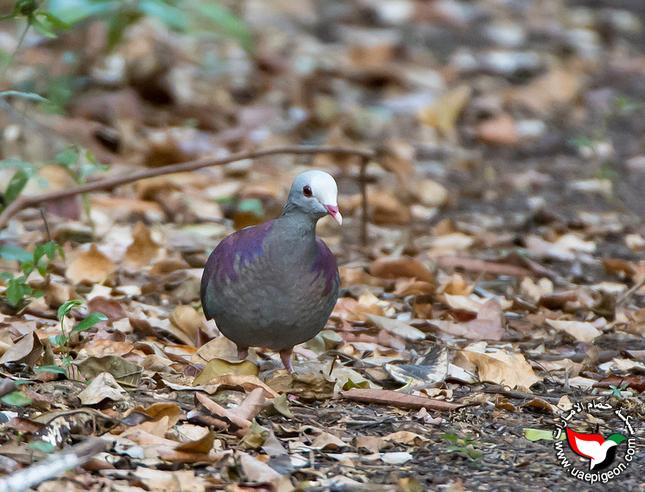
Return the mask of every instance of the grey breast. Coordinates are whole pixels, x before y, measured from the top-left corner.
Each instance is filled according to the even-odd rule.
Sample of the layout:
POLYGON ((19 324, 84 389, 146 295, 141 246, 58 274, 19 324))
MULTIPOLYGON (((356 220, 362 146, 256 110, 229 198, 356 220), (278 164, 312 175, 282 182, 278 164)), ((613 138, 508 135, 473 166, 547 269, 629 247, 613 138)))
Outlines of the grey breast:
POLYGON ((222 333, 241 347, 256 346, 279 350, 292 347, 313 337, 323 328, 335 304, 338 294, 338 277, 330 289, 326 289, 325 279, 311 269, 316 256, 315 242, 288 239, 277 226, 265 241, 263 254, 247 264, 238 269, 238 278, 234 280, 211 281, 208 287, 212 304, 213 318, 222 333))

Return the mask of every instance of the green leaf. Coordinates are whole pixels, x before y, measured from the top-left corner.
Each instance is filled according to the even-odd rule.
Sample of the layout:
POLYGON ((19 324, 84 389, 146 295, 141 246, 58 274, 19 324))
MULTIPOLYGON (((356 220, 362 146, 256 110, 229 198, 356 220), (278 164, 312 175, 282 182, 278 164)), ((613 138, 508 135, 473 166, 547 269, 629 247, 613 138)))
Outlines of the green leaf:
POLYGON ((20 307, 26 297, 30 296, 32 292, 31 287, 27 284, 24 276, 21 276, 11 279, 8 283, 5 293, 7 300, 12 307, 16 308, 20 307))
POLYGON ((53 39, 57 37, 54 27, 50 24, 48 20, 40 14, 32 16, 29 21, 31 26, 39 33, 46 37, 53 39))
POLYGON ((69 29, 70 25, 66 22, 54 14, 50 12, 46 11, 41 11, 38 15, 43 17, 52 27, 60 31, 69 29))
POLYGON ((67 314, 73 309, 83 304, 83 301, 78 299, 73 299, 66 302, 59 307, 57 311, 57 317, 59 321, 62 321, 67 314))
POLYGON ((55 161, 59 164, 63 166, 68 167, 75 165, 78 161, 79 155, 79 151, 75 146, 71 146, 58 153, 55 157, 55 161))
POLYGON ((7 261, 13 261, 24 262, 32 260, 32 253, 18 246, 7 244, 3 245, 0 245, 0 258, 1 258, 7 261))
POLYGON ((4 193, 4 197, 6 205, 14 201, 20 194, 23 190, 29 180, 29 176, 27 172, 23 169, 19 169, 11 178, 7 187, 4 193))
POLYGON ((20 268, 24 275, 27 276, 32 272, 34 268, 34 264, 32 260, 31 259, 27 261, 25 261, 20 263, 20 268))
POLYGON ((14 277, 11 273, 7 272, 0 272, 0 280, 7 282, 11 281, 14 277))
POLYGON ((32 403, 32 400, 20 391, 14 391, 7 394, 1 397, 0 396, 0 401, 5 404, 14 406, 23 407, 28 405, 32 403))
POLYGON ((90 329, 99 322, 105 321, 109 318, 106 315, 100 312, 91 312, 88 316, 81 321, 72 329, 72 333, 82 332, 90 329))
POLYGON ((364 389, 369 388, 369 381, 365 380, 358 382, 354 382, 351 378, 346 381, 342 388, 345 391, 355 388, 364 389))
POLYGON ((113 15, 116 9, 122 5, 122 0, 48 0, 48 11, 67 24, 72 25, 78 23, 91 16, 106 16, 113 15))
POLYGON ((199 2, 195 4, 197 22, 205 20, 224 34, 236 40, 242 47, 248 51, 252 50, 252 33, 245 22, 229 10, 217 3, 213 2, 199 2))
POLYGON ((441 435, 441 438, 445 440, 450 442, 455 443, 459 440, 459 438, 456 434, 452 433, 445 433, 441 435))
POLYGON ((34 367, 34 372, 39 373, 52 373, 61 374, 65 375, 66 373, 65 369, 61 367, 54 365, 43 365, 45 366, 40 366, 34 367))
POLYGON ((28 445, 29 448, 46 454, 50 454, 56 450, 55 446, 50 443, 46 441, 40 440, 34 440, 36 441, 31 441, 28 445))
POLYGON ((27 92, 12 90, 8 90, 4 91, 0 91, 0 98, 11 97, 16 97, 24 99, 31 100, 37 102, 49 102, 46 98, 36 93, 31 92, 27 92))
POLYGON ((64 346, 66 345, 68 341, 68 337, 64 335, 60 335, 51 336, 50 335, 49 340, 52 345, 53 346, 57 347, 64 346))
MULTIPOLYGON (((548 441, 554 441, 553 431, 547 429, 523 428, 523 434, 526 439, 532 442, 543 440, 548 441)), ((564 440, 565 438, 564 432, 561 436, 560 440, 564 440)))
POLYGON ((180 9, 162 0, 140 0, 138 6, 139 10, 146 15, 157 18, 172 29, 180 31, 185 31, 188 25, 187 18, 184 12, 180 9))

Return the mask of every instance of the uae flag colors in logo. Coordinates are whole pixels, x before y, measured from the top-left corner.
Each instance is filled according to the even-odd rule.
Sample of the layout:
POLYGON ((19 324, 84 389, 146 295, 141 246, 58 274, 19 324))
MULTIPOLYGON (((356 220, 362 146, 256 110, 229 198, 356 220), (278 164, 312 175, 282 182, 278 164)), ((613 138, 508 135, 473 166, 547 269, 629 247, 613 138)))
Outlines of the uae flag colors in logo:
POLYGON ((590 460, 589 469, 596 471, 604 469, 610 466, 616 455, 616 450, 618 445, 627 439, 624 435, 617 433, 612 434, 606 439, 600 434, 578 433, 567 427, 566 430, 568 444, 575 453, 590 460))

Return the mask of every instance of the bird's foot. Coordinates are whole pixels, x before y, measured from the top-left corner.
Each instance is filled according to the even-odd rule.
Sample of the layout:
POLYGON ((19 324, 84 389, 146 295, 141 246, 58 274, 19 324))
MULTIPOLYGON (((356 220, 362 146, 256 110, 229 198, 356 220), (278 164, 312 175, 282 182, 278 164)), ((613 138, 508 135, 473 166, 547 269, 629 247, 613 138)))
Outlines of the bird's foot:
POLYGON ((291 348, 289 349, 281 350, 279 353, 282 362, 284 366, 289 374, 293 374, 293 369, 291 361, 292 350, 291 348))
POLYGON ((238 347, 238 359, 241 360, 241 361, 246 359, 248 355, 248 347, 246 348, 242 348, 238 347))

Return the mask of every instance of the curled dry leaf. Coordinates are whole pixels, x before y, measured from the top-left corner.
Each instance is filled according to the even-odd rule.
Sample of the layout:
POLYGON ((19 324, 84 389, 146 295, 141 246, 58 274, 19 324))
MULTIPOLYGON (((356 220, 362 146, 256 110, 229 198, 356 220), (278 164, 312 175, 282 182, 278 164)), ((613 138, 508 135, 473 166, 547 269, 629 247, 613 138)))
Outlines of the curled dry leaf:
POLYGON ((266 483, 274 485, 274 490, 291 490, 292 487, 288 477, 284 477, 268 465, 247 453, 239 452, 239 460, 242 470, 248 481, 255 483, 266 483))
POLYGON ((96 244, 92 244, 89 250, 78 255, 68 266, 65 273, 66 278, 75 284, 84 283, 102 283, 106 281, 110 275, 116 271, 116 264, 104 254, 98 250, 96 244))
POLYGON ((266 407, 271 404, 267 402, 262 388, 254 388, 243 402, 236 408, 232 411, 242 418, 251 421, 266 407))
POLYGON ((193 340, 194 344, 198 341, 199 335, 199 330, 204 327, 204 316, 195 310, 192 306, 180 305, 174 309, 170 316, 171 323, 180 329, 193 340))
POLYGON ((457 134, 455 126, 459 116, 470 99, 472 91, 469 85, 462 85, 448 91, 431 105, 421 110, 419 114, 420 121, 424 124, 435 128, 445 137, 453 141, 456 140, 457 134))
POLYGON ((114 321, 128 317, 127 315, 121 301, 101 296, 97 296, 88 301, 88 307, 89 311, 94 311, 102 313, 106 315, 110 321, 114 321))
POLYGON ((239 435, 243 435, 250 426, 251 422, 244 418, 239 416, 234 412, 223 407, 204 394, 199 392, 195 393, 196 399, 210 412, 215 416, 223 418, 233 424, 239 429, 235 432, 239 435))
POLYGON ((401 465, 413 459, 412 454, 405 452, 387 452, 382 454, 381 452, 380 459, 384 462, 390 465, 401 465))
POLYGON ((109 399, 113 401, 119 401, 126 398, 126 392, 117 382, 112 374, 104 372, 94 378, 92 381, 82 392, 77 395, 83 405, 91 405, 99 403, 106 399, 109 399))
POLYGON ((413 162, 415 157, 415 147, 405 140, 393 139, 383 144, 379 151, 379 159, 376 160, 386 169, 394 173, 401 183, 407 183, 409 179, 414 173, 414 166, 413 162))
POLYGON ((312 449, 340 449, 348 446, 346 443, 336 436, 330 433, 322 431, 315 438, 309 447, 312 449))
POLYGON ((124 259, 127 265, 133 267, 141 267, 149 265, 159 253, 160 247, 152 238, 151 232, 147 226, 140 221, 134 226, 133 235, 133 241, 127 248, 124 259))
POLYGON ((441 184, 433 180, 427 179, 413 181, 412 191, 418 201, 426 207, 440 207, 447 203, 448 199, 448 190, 441 184))
POLYGON ((44 351, 43 346, 35 332, 29 332, 6 350, 0 359, 0 364, 5 364, 11 362, 22 362, 30 366, 32 366, 38 362, 42 356, 44 351))
POLYGON ((426 335, 421 330, 417 329, 402 321, 375 315, 368 315, 369 321, 373 323, 377 328, 385 330, 393 334, 412 341, 425 339, 426 335))
POLYGON ((527 390, 534 384, 542 379, 536 375, 531 367, 522 354, 518 353, 512 353, 499 349, 483 353, 483 347, 477 344, 458 352, 452 362, 470 372, 476 372, 480 381, 496 383, 514 388, 521 388, 527 390))
POLYGON ((386 371, 397 381, 404 384, 409 388, 416 389, 428 388, 436 384, 444 381, 447 375, 449 364, 447 348, 443 345, 437 344, 424 359, 419 365, 405 364, 385 364, 386 371))
POLYGON ((602 334, 591 322, 572 321, 562 320, 545 319, 546 323, 556 329, 564 332, 581 342, 591 342, 602 334))
POLYGON ((253 376, 257 376, 259 372, 258 367, 252 362, 247 360, 232 362, 222 359, 211 359, 204 368, 195 378, 192 385, 200 385, 207 384, 217 377, 227 375, 253 376))
POLYGON ((232 361, 237 360, 237 348, 235 344, 224 336, 220 335, 200 347, 192 358, 192 362, 203 364, 217 358, 232 361))
POLYGON ((372 262, 369 268, 369 273, 374 276, 383 278, 392 279, 403 277, 415 278, 432 284, 434 281, 434 276, 430 270, 420 261, 414 258, 408 257, 382 257, 372 262))
POLYGON ((503 313, 499 302, 495 299, 490 299, 483 304, 479 310, 475 319, 461 323, 444 320, 431 320, 431 323, 436 326, 441 330, 456 336, 477 340, 500 340, 504 334, 503 313))

